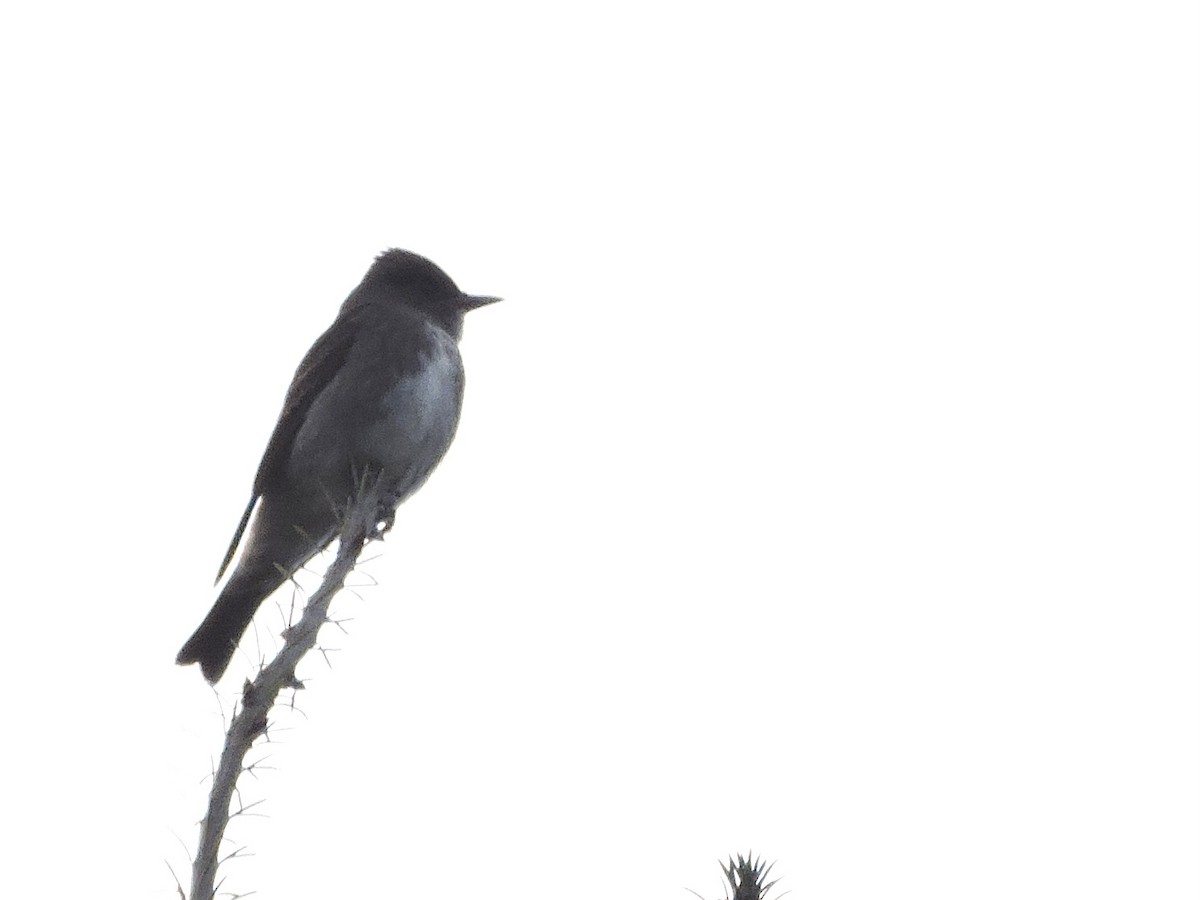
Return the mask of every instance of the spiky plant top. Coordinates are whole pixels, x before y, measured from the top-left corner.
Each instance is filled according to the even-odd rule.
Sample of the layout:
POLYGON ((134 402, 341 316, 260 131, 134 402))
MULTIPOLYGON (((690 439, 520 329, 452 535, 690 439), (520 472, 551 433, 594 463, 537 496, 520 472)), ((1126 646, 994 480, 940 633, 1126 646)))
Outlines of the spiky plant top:
MULTIPOLYGON (((764 864, 761 857, 755 858, 751 854, 744 858, 739 854, 735 862, 731 856, 728 864, 721 866, 733 892, 731 900, 765 900, 768 892, 778 881, 764 882, 775 863, 764 864)), ((728 892, 725 897, 730 900, 728 892)))

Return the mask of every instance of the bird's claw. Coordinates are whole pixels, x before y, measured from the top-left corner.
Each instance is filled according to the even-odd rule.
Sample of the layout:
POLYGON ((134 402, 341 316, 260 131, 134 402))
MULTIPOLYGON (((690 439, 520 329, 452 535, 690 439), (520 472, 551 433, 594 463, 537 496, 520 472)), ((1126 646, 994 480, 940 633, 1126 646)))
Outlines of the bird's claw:
POLYGON ((370 540, 382 540, 385 535, 390 531, 394 524, 396 513, 395 508, 385 510, 381 510, 380 514, 377 519, 374 529, 370 536, 370 540))

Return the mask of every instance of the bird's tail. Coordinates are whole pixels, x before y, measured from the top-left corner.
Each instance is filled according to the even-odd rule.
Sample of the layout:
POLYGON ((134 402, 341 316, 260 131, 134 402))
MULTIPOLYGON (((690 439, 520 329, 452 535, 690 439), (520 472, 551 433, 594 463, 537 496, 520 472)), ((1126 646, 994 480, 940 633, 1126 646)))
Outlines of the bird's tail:
POLYGON ((279 499, 264 496, 246 540, 247 548, 205 619, 179 652, 176 661, 181 665, 199 662, 205 679, 215 684, 224 673, 241 638, 261 603, 309 559, 332 541, 336 527, 336 517, 323 496, 279 499))
POLYGON ((238 590, 238 585, 231 581, 222 592, 208 615, 178 653, 176 663, 180 665, 199 663, 204 677, 209 682, 215 684, 221 677, 228 666, 239 641, 249 624, 263 597, 260 586, 251 586, 252 590, 238 590))

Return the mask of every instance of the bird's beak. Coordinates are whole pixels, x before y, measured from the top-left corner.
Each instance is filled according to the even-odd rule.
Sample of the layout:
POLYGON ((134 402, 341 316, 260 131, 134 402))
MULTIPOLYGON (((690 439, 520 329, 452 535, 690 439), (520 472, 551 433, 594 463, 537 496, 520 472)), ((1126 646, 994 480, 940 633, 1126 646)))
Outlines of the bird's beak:
POLYGON ((472 310, 501 301, 500 297, 464 295, 460 296, 459 305, 466 311, 472 310))

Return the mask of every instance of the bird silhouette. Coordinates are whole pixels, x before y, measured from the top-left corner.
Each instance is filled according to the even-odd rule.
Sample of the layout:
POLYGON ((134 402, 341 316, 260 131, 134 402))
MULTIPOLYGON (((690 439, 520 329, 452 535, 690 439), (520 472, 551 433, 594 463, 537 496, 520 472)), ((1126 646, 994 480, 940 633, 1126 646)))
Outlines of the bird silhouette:
POLYGON ((241 547, 242 552, 210 612, 178 653, 177 664, 199 663, 204 677, 213 684, 223 675, 239 641, 261 603, 336 536, 343 514, 370 480, 383 498, 375 514, 379 536, 392 526, 396 507, 423 484, 449 448, 459 421, 465 376, 458 346, 466 312, 500 299, 467 295, 435 264, 413 253, 393 248, 380 255, 342 306, 332 326, 320 336, 299 365, 254 480, 251 497, 218 572, 218 583, 241 547))

